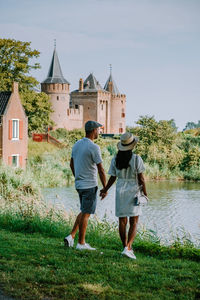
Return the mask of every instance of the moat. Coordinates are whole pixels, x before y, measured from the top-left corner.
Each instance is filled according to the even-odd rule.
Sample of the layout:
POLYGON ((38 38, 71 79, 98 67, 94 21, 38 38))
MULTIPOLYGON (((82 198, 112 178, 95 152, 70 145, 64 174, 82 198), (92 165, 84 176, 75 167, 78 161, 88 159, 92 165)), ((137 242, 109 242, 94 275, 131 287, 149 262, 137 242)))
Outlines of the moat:
MULTIPOLYGON (((187 234, 189 239, 200 245, 200 183, 182 182, 159 181, 157 182, 148 182, 147 186, 149 198, 150 200, 148 206, 143 207, 143 213, 140 219, 140 226, 149 229, 154 230, 161 239, 166 242, 176 238, 177 234, 181 238, 187 234)), ((48 202, 58 205, 62 205, 68 212, 72 211, 75 213, 79 212, 79 202, 78 195, 73 185, 69 187, 55 188, 48 188, 43 190, 44 199, 48 202)), ((98 196, 98 200, 96 214, 99 219, 105 219, 109 222, 117 222, 117 218, 115 216, 115 186, 113 186, 108 195, 102 202, 98 196)))

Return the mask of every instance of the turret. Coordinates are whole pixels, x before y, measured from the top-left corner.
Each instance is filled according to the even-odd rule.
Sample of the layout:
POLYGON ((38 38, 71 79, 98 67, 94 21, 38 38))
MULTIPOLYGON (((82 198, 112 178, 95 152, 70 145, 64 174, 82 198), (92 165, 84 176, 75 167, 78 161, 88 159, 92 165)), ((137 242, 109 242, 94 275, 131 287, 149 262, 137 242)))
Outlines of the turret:
POLYGON ((54 49, 52 58, 47 77, 41 84, 41 90, 50 96, 50 100, 54 112, 52 113, 51 118, 54 122, 56 124, 55 128, 59 128, 60 127, 62 128, 66 126, 67 110, 69 107, 69 90, 70 84, 63 76, 61 68, 56 49, 56 46, 54 49))
POLYGON ((104 89, 109 92, 110 92, 111 96, 111 108, 110 127, 110 132, 115 134, 120 133, 124 133, 126 128, 125 116, 126 106, 126 97, 124 94, 120 94, 120 93, 112 75, 112 69, 110 65, 110 74, 108 79, 105 84, 104 89))

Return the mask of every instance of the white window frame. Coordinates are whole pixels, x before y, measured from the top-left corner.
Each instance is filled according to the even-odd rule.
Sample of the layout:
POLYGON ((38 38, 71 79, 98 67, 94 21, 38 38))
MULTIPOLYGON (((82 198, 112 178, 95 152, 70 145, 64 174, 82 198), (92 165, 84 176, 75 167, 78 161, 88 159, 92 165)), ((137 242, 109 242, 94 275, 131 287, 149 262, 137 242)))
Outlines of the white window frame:
POLYGON ((12 154, 12 167, 18 168, 19 166, 19 154, 12 154), (13 157, 17 157, 17 162, 16 166, 13 165, 13 157))
POLYGON ((12 140, 19 140, 19 123, 19 119, 12 119, 12 140), (16 137, 13 137, 14 129, 14 121, 17 121, 18 123, 18 127, 16 130, 15 128, 15 133, 16 137))

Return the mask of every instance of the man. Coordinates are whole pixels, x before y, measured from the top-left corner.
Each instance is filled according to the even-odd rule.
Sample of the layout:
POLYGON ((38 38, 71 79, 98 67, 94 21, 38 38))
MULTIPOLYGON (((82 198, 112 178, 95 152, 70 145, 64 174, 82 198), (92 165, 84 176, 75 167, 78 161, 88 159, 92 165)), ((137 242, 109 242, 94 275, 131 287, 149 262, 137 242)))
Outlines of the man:
POLYGON ((72 172, 75 178, 75 186, 79 195, 80 201, 80 207, 81 211, 77 217, 70 235, 65 237, 64 242, 67 247, 73 247, 74 243, 74 239, 77 231, 79 230, 79 236, 78 243, 75 249, 82 250, 97 250, 89 245, 90 244, 85 243, 85 238, 88 221, 90 214, 94 214, 96 209, 98 184, 97 177, 97 169, 102 184, 105 189, 106 183, 106 176, 102 165, 102 161, 100 149, 98 145, 94 144, 93 140, 98 138, 99 133, 99 129, 102 125, 94 121, 87 121, 85 127, 86 137, 80 140, 73 146, 72 151, 72 155, 70 165, 72 172))

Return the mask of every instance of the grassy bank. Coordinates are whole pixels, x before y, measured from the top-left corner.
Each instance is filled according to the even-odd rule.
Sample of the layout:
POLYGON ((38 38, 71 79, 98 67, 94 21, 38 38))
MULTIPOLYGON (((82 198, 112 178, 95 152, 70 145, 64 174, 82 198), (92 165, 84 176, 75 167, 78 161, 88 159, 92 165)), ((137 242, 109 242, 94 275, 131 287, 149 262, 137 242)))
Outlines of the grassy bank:
POLYGON ((50 218, 42 219, 37 217, 25 219, 17 215, 0 215, 0 283, 5 293, 21 299, 135 299, 197 299, 200 295, 200 272, 199 268, 200 250, 195 249, 191 246, 175 245, 171 247, 164 247, 157 242, 142 238, 138 236, 134 245, 137 260, 133 261, 121 256, 122 248, 116 230, 105 223, 94 224, 90 223, 86 240, 98 249, 94 252, 80 252, 74 249, 66 249, 63 245, 63 238, 69 231, 71 224, 70 219, 66 222, 61 221, 53 222, 50 218))
POLYGON ((159 299, 198 299, 200 292, 200 273, 199 269, 200 251, 187 239, 174 241, 170 246, 164 246, 153 231, 140 231, 134 243, 134 249, 138 260, 132 261, 121 256, 122 249, 117 230, 116 225, 98 221, 94 219, 90 221, 87 233, 87 241, 98 250, 94 252, 79 252, 74 249, 65 249, 63 245, 63 237, 68 234, 74 220, 73 215, 66 215, 65 211, 57 210, 46 205, 42 200, 38 185, 28 173, 10 168, 2 167, 0 173, 1 196, 0 201, 0 289, 3 289, 4 293, 20 299, 159 299))

